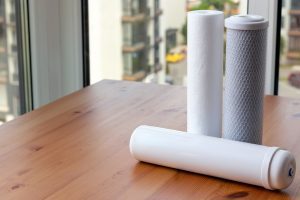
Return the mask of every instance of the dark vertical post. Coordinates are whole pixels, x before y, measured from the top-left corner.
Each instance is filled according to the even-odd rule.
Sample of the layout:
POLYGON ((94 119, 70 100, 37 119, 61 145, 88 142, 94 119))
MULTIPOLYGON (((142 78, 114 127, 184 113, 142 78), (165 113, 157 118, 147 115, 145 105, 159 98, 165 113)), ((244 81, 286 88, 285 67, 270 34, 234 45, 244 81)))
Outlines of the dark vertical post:
POLYGON ((82 21, 82 40, 83 66, 83 86, 85 87, 90 85, 90 66, 89 47, 89 26, 88 7, 88 0, 81 0, 82 21))
POLYGON ((278 95, 279 91, 279 78, 280 60, 280 51, 281 27, 282 4, 282 0, 278 0, 277 11, 277 19, 276 36, 276 47, 275 58, 275 62, 274 85, 274 95, 278 95))

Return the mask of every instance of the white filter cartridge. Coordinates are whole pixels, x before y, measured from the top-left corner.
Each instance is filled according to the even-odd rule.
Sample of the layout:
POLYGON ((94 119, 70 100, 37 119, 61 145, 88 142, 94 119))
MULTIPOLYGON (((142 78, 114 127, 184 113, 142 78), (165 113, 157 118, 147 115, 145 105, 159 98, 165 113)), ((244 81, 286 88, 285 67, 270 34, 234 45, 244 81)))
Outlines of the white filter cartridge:
POLYGON ((188 134, 184 132, 149 126, 139 126, 133 133, 130 140, 130 149, 132 156, 138 160, 164 166, 227 179, 236 181, 265 187, 267 189, 283 189, 289 186, 292 182, 295 176, 296 166, 295 160, 292 154, 286 150, 282 150, 277 147, 270 147, 218 138, 194 134, 188 134))
POLYGON ((188 36, 187 46, 188 46, 187 66, 188 70, 187 77, 187 131, 190 133, 195 133, 217 137, 221 137, 222 127, 222 92, 223 70, 224 21, 224 15, 222 11, 206 10, 188 11, 188 24, 187 28, 188 36))

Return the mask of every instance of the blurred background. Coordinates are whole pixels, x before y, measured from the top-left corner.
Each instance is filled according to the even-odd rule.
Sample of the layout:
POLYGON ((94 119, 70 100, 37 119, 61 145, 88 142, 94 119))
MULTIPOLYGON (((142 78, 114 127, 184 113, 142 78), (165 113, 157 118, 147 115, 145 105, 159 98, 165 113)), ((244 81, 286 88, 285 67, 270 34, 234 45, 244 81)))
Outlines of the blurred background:
POLYGON ((300 0, 283 0, 282 3, 281 29, 280 32, 280 60, 279 83, 279 95, 284 96, 300 98, 300 0))
POLYGON ((17 41, 16 18, 16 8, 15 1, 13 0, 10 1, 0 0, 0 124, 4 122, 12 119, 20 113, 19 104, 19 88, 18 65, 18 46, 17 41))
POLYGON ((91 84, 105 78, 121 80, 140 81, 164 84, 181 85, 186 85, 186 43, 187 39, 186 20, 186 11, 203 9, 206 10, 211 9, 224 11, 225 17, 242 13, 247 14, 247 1, 231 0, 175 0, 171 1, 165 0, 126 0, 110 2, 91 0, 89 9, 90 17, 90 54, 91 84), (103 19, 99 21, 92 22, 93 19, 103 19), (100 68, 98 66, 110 66, 100 68))
MULTIPOLYGON (((0 124, 13 119, 19 115, 30 111, 55 100, 63 96, 104 79, 135 81, 150 83, 186 86, 187 73, 186 58, 187 47, 186 12, 191 10, 208 9, 224 10, 225 17, 238 14, 245 14, 257 4, 255 0, 116 0, 112 1, 98 0, 0 0, 0 124)), ((272 58, 279 61, 275 66, 275 89, 273 94, 287 97, 300 98, 300 0, 280 0, 274 1, 278 9, 274 13, 279 34, 275 49, 279 56, 272 58)), ((259 6, 264 7, 271 13, 273 8, 262 2, 259 6)), ((276 28, 268 30, 273 32, 276 28)))

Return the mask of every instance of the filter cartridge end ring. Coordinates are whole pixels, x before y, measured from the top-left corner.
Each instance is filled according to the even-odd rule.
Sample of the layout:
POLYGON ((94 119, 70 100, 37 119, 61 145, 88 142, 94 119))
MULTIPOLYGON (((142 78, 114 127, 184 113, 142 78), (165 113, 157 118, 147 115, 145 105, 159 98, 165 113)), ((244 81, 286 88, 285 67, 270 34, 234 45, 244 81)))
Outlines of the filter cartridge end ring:
POLYGON ((225 19, 225 27, 230 29, 243 30, 253 30, 266 29, 268 26, 268 20, 264 19, 264 17, 257 15, 235 15, 225 19))

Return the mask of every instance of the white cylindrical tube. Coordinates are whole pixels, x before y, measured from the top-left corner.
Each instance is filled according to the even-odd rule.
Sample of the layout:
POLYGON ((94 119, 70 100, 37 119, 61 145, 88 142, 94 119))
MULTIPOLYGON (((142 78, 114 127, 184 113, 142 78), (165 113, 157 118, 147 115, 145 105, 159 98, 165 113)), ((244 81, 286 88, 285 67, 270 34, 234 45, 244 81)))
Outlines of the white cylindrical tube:
POLYGON ((138 160, 164 166, 227 179, 264 187, 268 189, 282 189, 287 187, 292 183, 296 169, 296 165, 294 157, 288 151, 280 149, 276 147, 270 147, 218 138, 205 136, 194 134, 188 134, 184 132, 149 126, 141 126, 136 128, 130 139, 130 149, 132 156, 138 160))
POLYGON ((223 52, 224 18, 224 14, 220 11, 206 10, 188 11, 188 21, 187 30, 188 34, 187 65, 188 70, 187 77, 187 132, 219 137, 221 137, 222 127, 222 92, 223 70, 223 52))
POLYGON ((268 21, 263 18, 264 17, 253 15, 239 15, 230 17, 225 20, 225 25, 227 29, 226 62, 224 102, 224 138, 250 143, 261 144, 262 140, 264 84, 265 76, 266 50, 267 33, 268 21))

